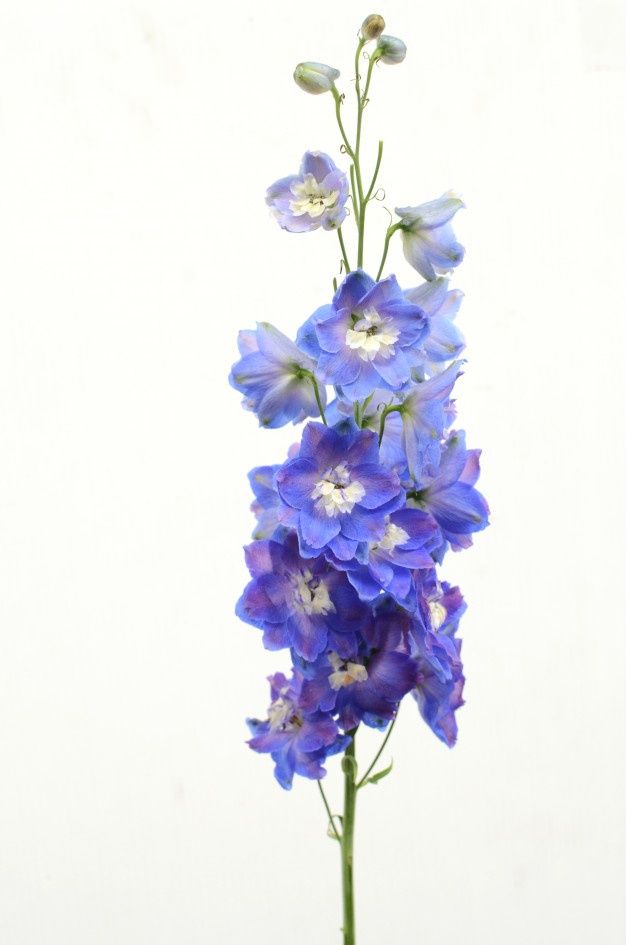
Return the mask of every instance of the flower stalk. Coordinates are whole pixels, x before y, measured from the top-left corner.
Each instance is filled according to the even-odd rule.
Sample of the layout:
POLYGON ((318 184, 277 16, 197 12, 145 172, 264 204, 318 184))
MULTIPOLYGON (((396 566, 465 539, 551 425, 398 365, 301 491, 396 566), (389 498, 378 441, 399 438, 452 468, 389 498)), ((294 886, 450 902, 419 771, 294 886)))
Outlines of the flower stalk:
POLYGON ((384 144, 380 140, 369 187, 361 163, 363 124, 374 68, 402 63, 407 50, 403 40, 384 34, 384 18, 373 13, 363 21, 355 54, 356 127, 351 141, 344 120, 345 95, 335 86, 340 70, 320 62, 300 62, 293 75, 297 86, 309 95, 331 94, 347 166, 343 169, 323 150, 306 151, 297 170, 276 180, 266 191, 266 203, 279 226, 290 234, 336 230, 342 260, 331 300, 322 300, 300 327, 294 342, 265 320, 239 333, 239 357, 229 379, 261 426, 272 429, 306 421, 301 436, 282 463, 254 468, 249 474, 257 525, 245 552, 250 578, 235 609, 240 618, 261 633, 265 649, 290 653, 291 672, 270 675, 270 701, 265 718, 248 718, 251 749, 271 756, 278 784, 290 791, 296 776, 316 781, 328 821, 327 833, 340 848, 343 945, 356 945, 354 870, 356 803, 359 789, 388 777, 393 765, 378 768, 405 696, 411 695, 425 723, 448 748, 457 740, 456 710, 463 704, 464 675, 457 630, 465 605, 460 590, 440 579, 438 570, 448 550, 463 550, 488 523, 488 506, 476 487, 479 451, 466 449, 464 432, 454 428, 453 385, 461 372, 464 338, 453 323, 463 293, 449 289, 448 275, 463 258, 463 248, 456 240, 451 220, 464 203, 452 191, 428 202, 396 209, 397 221, 387 227, 376 279, 363 270, 368 203, 376 198, 384 144), (394 275, 383 276, 392 237, 399 230, 405 260, 427 281, 411 289, 403 289, 394 275), (356 733, 364 725, 385 733, 372 761, 360 776, 356 759, 356 733), (333 756, 342 757, 343 813, 332 812, 322 781, 333 756), (356 229, 356 249, 347 245, 344 223, 350 203, 356 229), (364 82, 359 74, 371 42, 364 82))
POLYGON ((343 825, 341 844, 341 863, 343 907, 343 945, 355 945, 356 939, 354 897, 354 837, 357 787, 356 782, 356 774, 357 770, 355 752, 355 744, 356 730, 354 730, 349 744, 346 749, 342 763, 342 767, 344 774, 344 802, 343 825))

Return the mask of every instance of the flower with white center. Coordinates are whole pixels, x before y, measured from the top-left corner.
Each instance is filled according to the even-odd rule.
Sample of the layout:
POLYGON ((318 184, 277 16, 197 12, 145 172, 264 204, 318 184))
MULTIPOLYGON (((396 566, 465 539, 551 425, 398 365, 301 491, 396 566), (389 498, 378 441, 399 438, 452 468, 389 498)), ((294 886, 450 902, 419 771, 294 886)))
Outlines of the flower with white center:
POLYGON ((311 494, 311 498, 316 499, 316 507, 332 518, 342 513, 351 513, 354 507, 366 494, 363 485, 357 480, 350 482, 350 474, 344 462, 337 466, 327 471, 322 479, 317 482, 311 494))
POLYGON ((371 550, 381 550, 389 552, 393 552, 399 545, 403 545, 409 541, 409 534, 400 526, 388 520, 385 533, 382 539, 371 547, 371 550))
POLYGON ((356 351, 363 361, 371 361, 378 356, 384 359, 388 359, 396 354, 394 346, 398 339, 400 334, 399 328, 394 328, 392 318, 382 318, 375 309, 367 309, 346 332, 346 343, 350 349, 356 351))
POLYGON ((306 174, 303 180, 294 182, 291 187, 293 198, 290 202, 290 208, 294 216, 301 216, 306 213, 314 219, 321 217, 324 212, 336 206, 339 196, 339 189, 326 190, 320 182, 316 181, 312 174, 306 174))
POLYGON ((293 575, 294 595, 294 605, 297 611, 309 615, 320 615, 325 616, 329 613, 337 612, 335 606, 330 598, 327 585, 322 579, 314 576, 309 568, 293 575))
POLYGON ((447 614, 446 608, 437 600, 430 600, 428 603, 430 614, 430 620, 432 629, 438 631, 446 620, 447 614))
POLYGON ((297 530, 301 555, 310 560, 326 548, 343 561, 352 560, 360 543, 380 540, 384 535, 386 517, 406 502, 406 494, 398 475, 380 466, 377 438, 374 432, 350 427, 346 429, 329 427, 313 423, 304 429, 298 457, 287 461, 276 473, 274 481, 283 504, 279 519, 287 526, 297 530))
MULTIPOLYGON (((252 577, 237 606, 237 613, 242 619, 263 631, 263 640, 266 647, 272 650, 288 648, 307 661, 315 660, 320 654, 330 649, 346 657, 355 651, 355 632, 360 631, 369 618, 369 612, 344 574, 332 568, 323 556, 304 558, 299 554, 297 535, 291 532, 280 542, 273 540, 256 540, 246 550, 246 560, 252 577)), ((277 697, 285 694, 278 692, 277 697)))
POLYGON ((271 731, 276 731, 285 727, 290 719, 294 716, 294 707, 292 702, 281 695, 275 700, 271 704, 268 709, 268 720, 271 731))
POLYGON ((366 668, 361 664, 342 659, 337 653, 331 652, 327 657, 333 668, 333 672, 329 676, 329 683, 332 689, 336 691, 351 685, 357 682, 365 682, 368 678, 368 674, 366 668))
POLYGON ((329 230, 339 227, 346 215, 345 205, 348 197, 349 189, 347 177, 335 164, 329 156, 321 152, 311 151, 304 154, 299 173, 281 178, 269 187, 266 194, 266 202, 281 227, 290 232, 304 232, 322 228, 329 230))
POLYGON ((298 332, 298 341, 304 351, 317 360, 317 369, 324 382, 341 388, 341 399, 350 403, 366 399, 375 390, 400 390, 411 380, 412 352, 428 333, 428 325, 423 309, 407 299, 393 275, 377 283, 360 269, 349 273, 333 297, 332 303, 316 310, 298 332))
MULTIPOLYGON (((368 542, 366 554, 362 551, 351 561, 334 561, 335 565, 345 570, 351 583, 362 600, 375 601, 383 591, 395 599, 401 606, 410 611, 416 610, 417 602, 414 571, 432 570, 434 563, 431 552, 439 546, 441 539, 439 529, 431 516, 421 510, 404 508, 387 515, 384 520, 385 530, 380 538, 368 542)), ((432 594, 429 599, 437 596, 432 594)))

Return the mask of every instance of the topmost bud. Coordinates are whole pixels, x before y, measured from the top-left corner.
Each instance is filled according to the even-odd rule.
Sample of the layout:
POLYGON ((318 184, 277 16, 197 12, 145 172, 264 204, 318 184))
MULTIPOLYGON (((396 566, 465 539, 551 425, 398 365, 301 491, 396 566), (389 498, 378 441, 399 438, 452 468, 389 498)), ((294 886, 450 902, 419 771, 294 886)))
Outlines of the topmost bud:
POLYGON ((363 40, 368 41, 376 39, 382 34, 385 28, 385 22, 382 16, 378 14, 370 14, 363 22, 361 29, 361 36, 363 40))

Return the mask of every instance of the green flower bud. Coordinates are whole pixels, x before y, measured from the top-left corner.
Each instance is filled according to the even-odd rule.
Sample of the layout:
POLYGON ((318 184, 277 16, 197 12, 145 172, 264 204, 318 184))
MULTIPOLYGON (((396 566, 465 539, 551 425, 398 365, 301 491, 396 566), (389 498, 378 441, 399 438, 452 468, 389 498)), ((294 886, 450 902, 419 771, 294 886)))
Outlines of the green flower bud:
POLYGON ((377 14, 370 14, 363 22, 361 29, 361 38, 367 41, 376 39, 382 34, 385 27, 385 22, 382 16, 377 14))
POLYGON ((339 70, 325 64, 313 62, 305 62, 297 65, 294 74, 294 80, 299 87, 310 94, 320 94, 329 91, 340 74, 339 70))
POLYGON ((397 64, 403 61, 406 55, 406 46, 404 42, 398 38, 387 35, 381 35, 378 41, 376 52, 381 61, 388 64, 397 64))

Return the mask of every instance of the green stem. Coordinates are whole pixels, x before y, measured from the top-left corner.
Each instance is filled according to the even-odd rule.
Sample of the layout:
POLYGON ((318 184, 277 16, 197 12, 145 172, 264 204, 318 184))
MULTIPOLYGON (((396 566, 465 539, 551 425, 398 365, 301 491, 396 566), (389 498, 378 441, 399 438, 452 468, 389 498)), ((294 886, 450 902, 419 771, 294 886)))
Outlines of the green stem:
POLYGON ((321 782, 318 778, 317 783, 322 799, 325 808, 329 819, 329 824, 332 828, 336 840, 341 842, 341 837, 335 825, 333 816, 324 790, 321 782))
POLYGON ((316 377, 309 371, 303 371, 303 375, 307 377, 311 382, 313 386, 316 401, 318 409, 319 410, 321 419, 324 425, 328 426, 325 416, 323 405, 321 399, 318 383, 316 377))
POLYGON ((379 281, 385 264, 388 252, 389 244, 391 238, 396 231, 401 228, 402 224, 400 223, 395 223, 387 229, 385 240, 383 253, 380 265, 376 279, 376 281, 379 281))
POLYGON ((348 140, 341 117, 341 107, 342 97, 334 85, 331 90, 335 101, 335 106, 336 118, 346 151, 349 157, 354 161, 354 152, 348 140))
POLYGON ((346 249, 344 241, 341 226, 337 230, 338 237, 342 252, 342 256, 344 265, 347 273, 351 273, 351 270, 347 255, 346 249))
POLYGON ((355 935, 354 893, 353 874, 353 854, 356 796, 355 772, 356 768, 355 755, 355 738, 356 730, 353 730, 351 742, 346 749, 343 766, 344 774, 344 801, 343 824, 341 847, 343 904, 343 945, 355 945, 356 940, 355 935))
POLYGON ((351 198, 353 206, 354 212, 355 222, 358 230, 359 222, 359 211, 358 202, 356 194, 356 185, 354 169, 354 165, 352 163, 350 166, 351 198))
MULTIPOLYGON (((356 138, 354 153, 354 163, 359 205, 358 238, 357 265, 360 269, 363 263, 365 218, 366 202, 364 196, 360 163, 360 147, 361 139, 364 97, 361 93, 359 65, 360 56, 366 41, 360 38, 355 55, 355 88, 357 100, 357 115, 356 138)), ((372 68, 369 68, 366 88, 368 88, 372 68)))
POLYGON ((365 197, 365 203, 367 204, 371 198, 378 175, 382 158, 383 150, 383 141, 379 141, 377 159, 375 168, 372 180, 368 191, 365 197))
POLYGON ((380 446, 382 442, 384 434, 385 429, 386 419, 389 414, 393 412, 399 412, 402 408, 402 404, 398 404, 394 405, 387 405, 383 410, 381 415, 379 436, 378 445, 380 446))
POLYGON ((357 790, 364 786, 369 776, 372 772, 384 750, 392 732, 397 719, 397 714, 392 721, 388 729, 384 739, 372 762, 361 779, 360 779, 356 785, 357 790))

